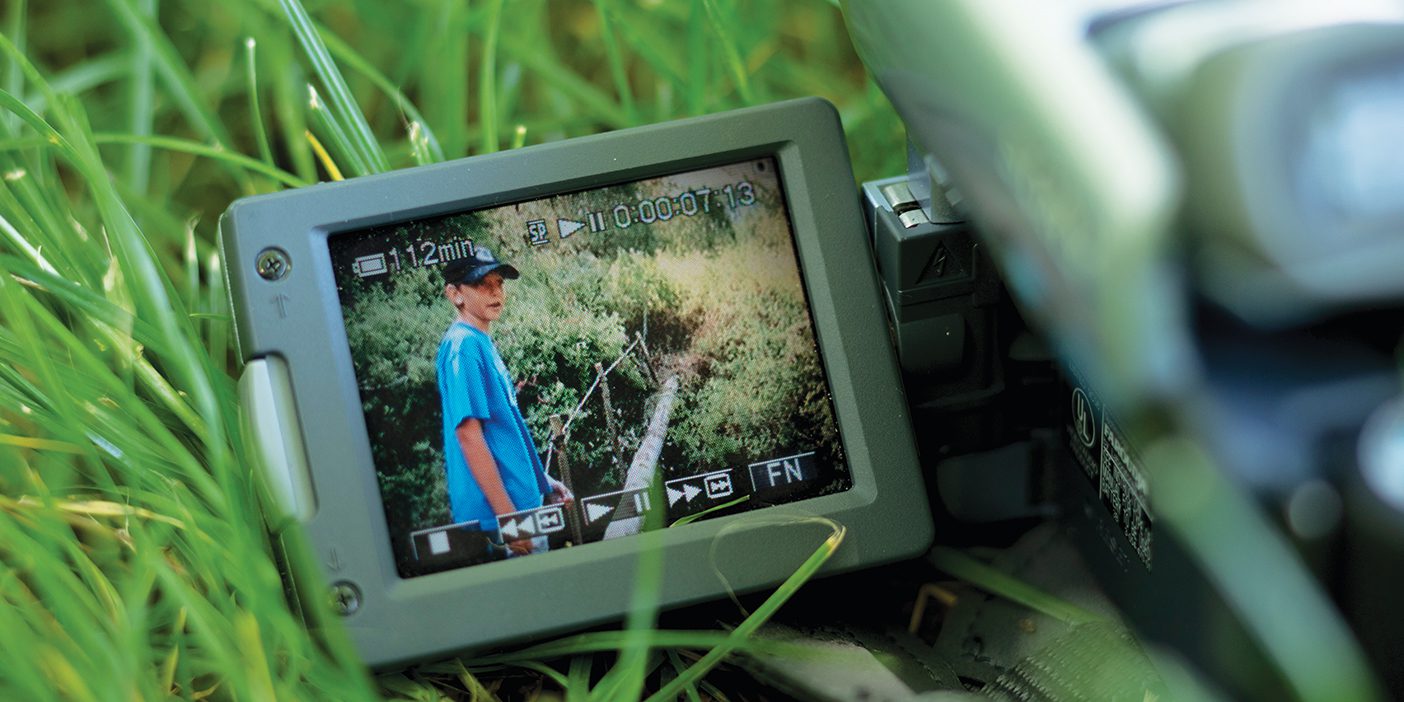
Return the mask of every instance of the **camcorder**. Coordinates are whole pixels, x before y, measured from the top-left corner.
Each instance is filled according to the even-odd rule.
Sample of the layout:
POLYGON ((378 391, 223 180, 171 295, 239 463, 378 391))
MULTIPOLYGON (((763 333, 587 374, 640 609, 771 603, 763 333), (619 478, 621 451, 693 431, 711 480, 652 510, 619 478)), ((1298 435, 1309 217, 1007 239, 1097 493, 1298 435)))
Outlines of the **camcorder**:
POLYGON ((229 274, 245 366, 240 392, 270 489, 269 524, 279 534, 297 526, 317 552, 322 577, 292 580, 331 583, 333 599, 368 665, 383 667, 608 620, 628 611, 643 549, 661 551, 666 564, 657 595, 662 605, 678 605, 781 583, 841 525, 847 536, 831 562, 837 571, 918 555, 930 544, 933 528, 838 115, 827 102, 811 99, 623 131, 238 201, 220 223, 225 251, 238 265, 229 274))
POLYGON ((933 544, 1002 545, 1042 523, 1078 547, 1067 569, 1085 569, 1146 643, 1170 651, 1233 697, 1370 698, 1404 688, 1398 590, 1404 553, 1404 425, 1398 359, 1404 314, 1404 7, 1394 2, 1059 2, 871 0, 843 7, 857 50, 909 129, 909 172, 855 187, 837 112, 821 99, 790 101, 240 200, 220 220, 244 372, 239 390, 266 489, 266 519, 275 541, 305 539, 313 563, 286 562, 290 593, 312 623, 338 615, 367 664, 379 669, 611 621, 629 610, 643 552, 662 554, 658 604, 670 608, 780 584, 838 527, 847 534, 823 572, 839 573, 919 557, 933 544))

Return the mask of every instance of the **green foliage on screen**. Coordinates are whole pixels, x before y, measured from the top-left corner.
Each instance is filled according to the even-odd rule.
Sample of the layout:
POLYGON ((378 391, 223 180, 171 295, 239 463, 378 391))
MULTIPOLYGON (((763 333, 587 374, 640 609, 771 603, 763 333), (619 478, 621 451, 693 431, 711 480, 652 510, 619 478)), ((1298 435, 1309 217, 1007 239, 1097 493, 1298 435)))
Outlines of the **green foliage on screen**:
MULTIPOLYGON (((663 224, 630 226, 552 246, 533 247, 515 235, 521 218, 488 211, 414 222, 393 228, 390 240, 467 237, 490 244, 499 257, 519 268, 522 277, 508 282, 504 314, 490 329, 495 343, 518 387, 519 405, 552 476, 567 477, 578 496, 620 489, 653 411, 652 399, 666 377, 678 376, 680 387, 660 462, 668 478, 738 466, 800 447, 820 450, 822 460, 834 465, 842 460, 779 191, 757 183, 758 206, 738 209, 715 207, 707 213, 663 224), (553 435, 552 416, 569 427, 564 436, 553 435)), ((440 404, 434 360, 440 339, 455 317, 437 270, 418 267, 386 284, 352 283, 343 291, 347 330, 375 460, 393 531, 416 530, 448 522, 440 404)), ((658 197, 668 185, 647 180, 569 196, 568 206, 607 211, 612 203, 658 197)))

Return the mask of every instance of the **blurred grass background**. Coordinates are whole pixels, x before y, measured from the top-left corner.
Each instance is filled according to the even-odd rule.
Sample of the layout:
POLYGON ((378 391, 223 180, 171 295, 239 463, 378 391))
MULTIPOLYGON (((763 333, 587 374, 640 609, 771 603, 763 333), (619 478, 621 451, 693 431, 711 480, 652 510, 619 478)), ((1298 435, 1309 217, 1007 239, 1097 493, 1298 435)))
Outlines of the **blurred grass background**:
MULTIPOLYGON (((555 699, 629 699, 662 685, 662 697, 723 697, 700 676, 747 632, 673 634, 669 653, 648 653, 649 598, 644 596, 627 629, 495 658, 447 661, 408 673, 370 678, 338 635, 315 641, 288 609, 260 520, 254 483, 240 438, 234 389, 238 368, 216 240, 217 215, 236 197, 802 95, 823 95, 840 107, 858 180, 896 173, 905 165, 900 124, 877 90, 865 80, 835 5, 817 0, 559 0, 347 0, 299 4, 292 0, 3 0, 0 11, 0 397, 0 699, 484 699, 497 694, 555 699), (588 653, 624 649, 618 661, 588 653)), ((808 575, 803 571, 778 594, 777 604, 808 575)), ((833 543, 816 550, 816 568, 833 543)))

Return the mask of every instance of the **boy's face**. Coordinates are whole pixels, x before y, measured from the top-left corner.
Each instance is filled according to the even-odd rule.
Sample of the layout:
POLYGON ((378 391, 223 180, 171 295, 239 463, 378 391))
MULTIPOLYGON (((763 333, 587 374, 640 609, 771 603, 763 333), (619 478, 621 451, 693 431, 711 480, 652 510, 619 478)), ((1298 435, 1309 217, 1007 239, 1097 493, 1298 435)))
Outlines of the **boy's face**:
POLYGON ((446 285, 446 294, 460 314, 472 322, 489 323, 497 320, 501 315, 505 299, 504 277, 500 274, 494 271, 475 284, 446 285))

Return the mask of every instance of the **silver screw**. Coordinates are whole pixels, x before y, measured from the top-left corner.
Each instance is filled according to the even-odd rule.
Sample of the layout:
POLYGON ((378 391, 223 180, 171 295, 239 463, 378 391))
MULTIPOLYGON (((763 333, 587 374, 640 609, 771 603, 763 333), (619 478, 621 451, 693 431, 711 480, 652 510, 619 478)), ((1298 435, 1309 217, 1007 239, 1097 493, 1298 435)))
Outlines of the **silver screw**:
POLYGON ((330 592, 330 601, 334 611, 343 616, 350 616, 358 610, 361 603, 359 590, 350 582, 343 581, 332 585, 330 592))
POLYGON ((291 268, 291 262, 286 252, 279 248, 269 247, 260 252, 256 260, 256 269, 259 275, 266 280, 271 281, 281 280, 287 276, 291 268))

